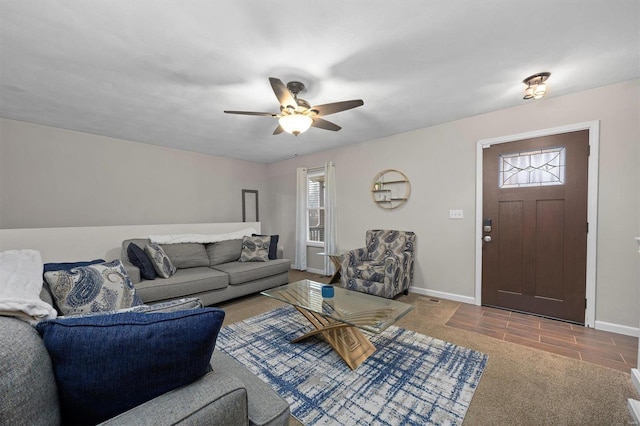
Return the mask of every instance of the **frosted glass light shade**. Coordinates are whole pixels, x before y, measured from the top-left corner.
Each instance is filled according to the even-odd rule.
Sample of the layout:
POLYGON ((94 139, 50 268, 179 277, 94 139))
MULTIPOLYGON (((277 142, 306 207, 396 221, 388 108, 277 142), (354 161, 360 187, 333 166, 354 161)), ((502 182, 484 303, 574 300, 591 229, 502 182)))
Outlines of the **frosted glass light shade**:
POLYGON ((303 114, 292 114, 290 115, 286 115, 280 118, 279 121, 280 126, 288 133, 295 135, 301 134, 308 130, 311 125, 313 121, 311 117, 303 114))
POLYGON ((528 86, 525 90, 525 94, 523 98, 524 99, 532 99, 534 96, 533 92, 533 88, 530 86, 528 86))
POLYGON ((547 91, 547 87, 545 83, 541 83, 536 86, 536 87, 534 91, 534 99, 539 99, 546 95, 547 91))

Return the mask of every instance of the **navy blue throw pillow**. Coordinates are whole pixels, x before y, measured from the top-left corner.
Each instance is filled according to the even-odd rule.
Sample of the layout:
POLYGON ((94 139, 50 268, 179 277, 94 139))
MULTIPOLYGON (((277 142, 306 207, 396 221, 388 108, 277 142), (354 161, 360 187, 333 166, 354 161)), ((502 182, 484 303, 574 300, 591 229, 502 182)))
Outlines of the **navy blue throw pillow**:
MULTIPOLYGON (((279 235, 271 235, 270 238, 271 238, 270 243, 268 257, 271 260, 277 259, 277 246, 279 238, 279 235)), ((254 236, 265 236, 267 235, 253 234, 251 235, 254 236)))
POLYGON ((157 275, 152 263, 145 251, 138 246, 134 243, 130 243, 127 248, 127 255, 131 263, 135 266, 139 268, 142 277, 147 280, 152 280, 156 279, 157 275))
POLYGON ((48 263, 44 264, 43 277, 46 272, 63 270, 68 271, 74 268, 87 266, 97 264, 103 263, 106 261, 103 259, 94 259, 96 260, 88 261, 71 262, 63 263, 48 263))
POLYGON ((208 372, 210 360, 225 314, 222 310, 215 308, 203 308, 166 313, 148 313, 130 312, 108 315, 73 317, 43 321, 36 326, 43 339, 52 361, 59 397, 63 424, 95 424, 106 420, 167 392, 195 381, 208 372))

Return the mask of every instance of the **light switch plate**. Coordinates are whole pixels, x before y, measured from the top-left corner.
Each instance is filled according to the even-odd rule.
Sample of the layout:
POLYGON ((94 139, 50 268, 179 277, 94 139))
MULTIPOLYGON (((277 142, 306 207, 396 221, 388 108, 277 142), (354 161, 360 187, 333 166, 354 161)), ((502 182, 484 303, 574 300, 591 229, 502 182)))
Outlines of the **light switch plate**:
POLYGON ((463 210, 449 210, 449 218, 452 219, 463 219, 463 210))

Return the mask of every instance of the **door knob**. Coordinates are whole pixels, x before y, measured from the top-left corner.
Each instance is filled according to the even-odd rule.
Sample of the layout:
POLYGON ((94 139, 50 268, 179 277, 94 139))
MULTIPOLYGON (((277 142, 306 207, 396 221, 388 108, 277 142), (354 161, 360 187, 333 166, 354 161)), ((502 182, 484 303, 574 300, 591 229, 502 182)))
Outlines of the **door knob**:
POLYGON ((489 235, 483 237, 483 241, 488 243, 489 242, 493 241, 492 240, 491 236, 487 236, 489 235))

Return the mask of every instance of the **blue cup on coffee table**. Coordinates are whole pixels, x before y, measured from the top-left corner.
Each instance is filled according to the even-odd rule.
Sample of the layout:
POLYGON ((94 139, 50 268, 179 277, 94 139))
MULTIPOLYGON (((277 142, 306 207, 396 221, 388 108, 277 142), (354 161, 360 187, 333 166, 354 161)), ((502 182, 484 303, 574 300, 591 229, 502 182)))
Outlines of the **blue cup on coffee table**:
POLYGON ((334 297, 334 287, 330 285, 323 285, 321 289, 323 299, 324 298, 330 298, 334 297))

